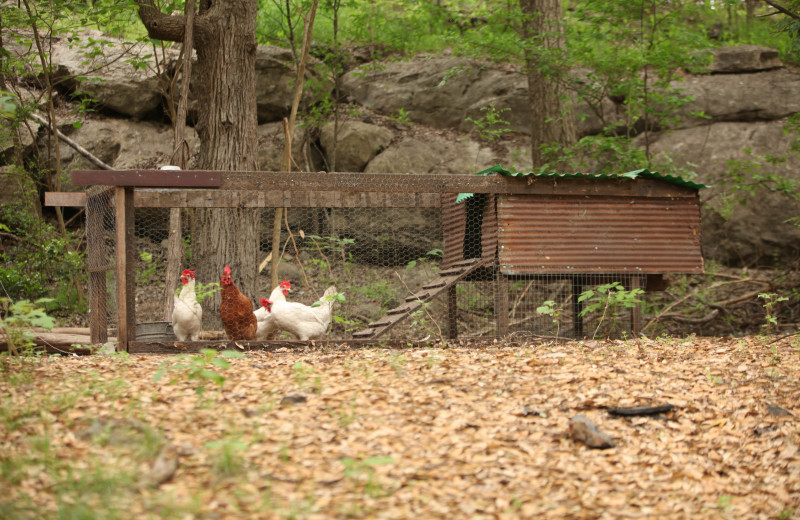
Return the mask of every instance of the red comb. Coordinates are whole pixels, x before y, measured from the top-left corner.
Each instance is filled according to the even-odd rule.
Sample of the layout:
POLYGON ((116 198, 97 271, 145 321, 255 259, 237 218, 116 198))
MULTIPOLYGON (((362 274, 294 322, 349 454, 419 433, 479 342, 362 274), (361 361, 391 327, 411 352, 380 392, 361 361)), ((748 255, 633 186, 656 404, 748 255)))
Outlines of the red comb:
POLYGON ((291 286, 291 284, 288 279, 284 279, 280 284, 281 287, 290 288, 291 286))
POLYGON ((224 270, 223 269, 224 274, 229 275, 231 274, 231 270, 229 266, 230 265, 225 265, 224 270))
POLYGON ((190 276, 193 278, 195 278, 195 272, 192 270, 187 269, 182 272, 182 276, 190 276))
POLYGON ((261 298, 260 301, 262 306, 265 307, 266 307, 269 300, 268 300, 265 298, 261 298))

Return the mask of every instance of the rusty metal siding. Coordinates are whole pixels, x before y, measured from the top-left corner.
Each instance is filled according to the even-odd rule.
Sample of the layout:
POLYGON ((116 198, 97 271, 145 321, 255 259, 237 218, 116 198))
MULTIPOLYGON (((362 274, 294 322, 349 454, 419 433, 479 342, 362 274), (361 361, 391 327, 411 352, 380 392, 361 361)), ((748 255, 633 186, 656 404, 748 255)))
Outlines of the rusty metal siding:
POLYGON ((503 274, 616 272, 651 273, 681 272, 696 273, 704 270, 700 244, 700 219, 698 198, 610 197, 577 197, 498 195, 499 261, 503 274))
POLYGON ((486 197, 486 203, 484 207, 482 226, 482 245, 481 243, 482 258, 494 261, 497 257, 498 243, 497 209, 496 204, 499 196, 494 194, 488 194, 486 197))
MULTIPOLYGON (((464 240, 477 240, 477 236, 467 236, 467 201, 455 204, 457 194, 442 194, 443 259, 442 268, 447 268, 464 259, 464 240)), ((480 232, 481 236, 481 244, 479 244, 480 256, 485 259, 494 260, 497 253, 498 235, 496 205, 496 195, 486 194, 483 209, 480 232)))
POLYGON ((442 268, 445 269, 463 259, 463 245, 465 232, 466 212, 466 206, 463 204, 456 204, 457 193, 443 193, 442 197, 441 214, 443 238, 443 255, 442 268))

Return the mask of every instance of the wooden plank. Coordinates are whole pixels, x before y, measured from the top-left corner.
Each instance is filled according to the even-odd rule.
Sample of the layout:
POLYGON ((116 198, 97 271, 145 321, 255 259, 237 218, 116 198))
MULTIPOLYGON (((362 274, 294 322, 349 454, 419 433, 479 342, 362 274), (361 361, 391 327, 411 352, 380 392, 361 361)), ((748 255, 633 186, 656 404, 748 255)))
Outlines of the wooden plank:
POLYGON ((137 189, 134 195, 135 207, 182 208, 222 208, 237 207, 268 208, 281 207, 314 208, 349 207, 357 208, 364 207, 385 208, 402 207, 440 207, 440 198, 434 194, 410 194, 394 198, 390 194, 375 192, 352 192, 330 191, 313 192, 301 191, 270 191, 264 192, 245 190, 183 190, 137 189))
POLYGON ((412 175, 391 173, 376 174, 352 173, 289 172, 238 172, 225 173, 222 189, 365 192, 404 193, 408 194, 425 193, 459 193, 463 192, 484 193, 632 196, 691 197, 696 195, 697 190, 653 179, 619 179, 533 177, 515 178, 495 174, 487 176, 439 174, 412 175))
POLYGON ((83 192, 45 192, 45 206, 52 207, 85 207, 86 203, 86 194, 83 192))
POLYGON ((459 193, 463 192, 482 193, 631 196, 695 197, 698 190, 658 180, 642 178, 633 180, 625 178, 600 179, 594 178, 532 177, 515 178, 494 174, 488 176, 437 174, 420 174, 414 175, 394 173, 369 174, 363 173, 287 172, 258 172, 254 171, 234 172, 187 170, 173 171, 150 170, 80 170, 72 173, 73 185, 102 185, 150 187, 197 188, 221 188, 231 190, 262 191, 316 191, 414 193, 459 193))
POLYGON ((129 343, 135 339, 135 252, 133 188, 129 187, 117 187, 115 192, 116 208, 116 254, 117 270, 116 274, 117 286, 118 339, 118 349, 127 351, 129 343))
POLYGON ((72 185, 85 186, 100 185, 138 187, 207 188, 221 187, 224 172, 214 171, 184 170, 76 170, 71 174, 72 185))

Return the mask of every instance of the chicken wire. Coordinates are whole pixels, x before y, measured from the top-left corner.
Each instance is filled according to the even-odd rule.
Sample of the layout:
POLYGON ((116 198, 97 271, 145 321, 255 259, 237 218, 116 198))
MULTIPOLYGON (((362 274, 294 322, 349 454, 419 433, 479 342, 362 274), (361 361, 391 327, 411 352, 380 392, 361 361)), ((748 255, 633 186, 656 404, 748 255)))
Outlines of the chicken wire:
MULTIPOLYGON (((383 198, 368 200, 360 193, 362 206, 393 198, 392 207, 289 207, 283 221, 280 246, 281 256, 279 279, 290 279, 293 289, 287 299, 311 305, 329 285, 335 285, 345 300, 334 303, 328 339, 350 339, 414 297, 442 273, 444 241, 441 207, 403 207, 403 203, 420 203, 420 194, 393 191, 381 192, 382 186, 375 186, 375 193, 383 193, 383 198)), ((623 273, 576 273, 566 268, 562 273, 550 271, 546 273, 503 274, 496 264, 490 263, 441 291, 374 341, 493 337, 512 335, 567 338, 576 337, 626 337, 640 328, 641 318, 630 305, 633 287, 645 289, 645 278, 623 273)), ((148 339, 145 325, 165 323, 164 286, 169 238, 170 207, 136 207, 134 216, 135 300, 137 339, 148 339)), ((116 300, 114 199, 109 188, 93 187, 87 190, 87 227, 93 249, 89 256, 90 280, 94 293, 105 295, 92 300, 92 317, 112 332, 117 323, 116 300)), ((274 207, 258 207, 258 263, 263 267, 272 247, 274 207)), ((186 260, 181 267, 195 269, 192 256, 198 231, 195 227, 195 208, 182 208, 181 240, 186 260)), ((219 310, 203 303, 203 339, 224 339, 219 310)), ((270 294, 270 269, 268 265, 257 274, 256 293, 247 295, 257 310, 260 298, 270 294)), ((197 286, 211 288, 220 282, 220 273, 197 272, 197 286)), ((480 237, 467 234, 464 238, 464 256, 481 250, 480 237)), ((464 222, 467 229, 476 227, 475 215, 469 214, 464 222)), ((275 339, 294 339, 286 331, 275 339)), ((212 196, 227 197, 225 189, 212 196)), ((218 208, 202 211, 223 212, 228 209, 218 208)), ((306 197, 319 195, 305 191, 306 197)))

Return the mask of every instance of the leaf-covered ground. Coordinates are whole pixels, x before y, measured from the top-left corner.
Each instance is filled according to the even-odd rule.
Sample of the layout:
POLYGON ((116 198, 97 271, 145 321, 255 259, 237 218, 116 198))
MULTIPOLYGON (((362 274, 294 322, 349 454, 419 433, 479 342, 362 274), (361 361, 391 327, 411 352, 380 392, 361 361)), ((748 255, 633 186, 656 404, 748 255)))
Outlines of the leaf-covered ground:
POLYGON ((229 360, 220 356, 113 356, 4 360, 1 375, 0 517, 9 518, 729 518, 800 518, 800 337, 776 341, 772 338, 702 338, 554 343, 503 343, 445 348, 385 349, 310 348, 304 351, 260 352, 229 360), (614 439, 616 446, 603 450, 591 449, 569 436, 569 419, 581 413, 614 439), (621 418, 610 414, 607 408, 664 403, 675 405, 670 412, 653 416, 621 418))

